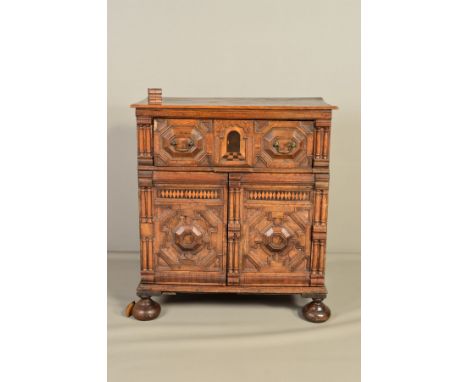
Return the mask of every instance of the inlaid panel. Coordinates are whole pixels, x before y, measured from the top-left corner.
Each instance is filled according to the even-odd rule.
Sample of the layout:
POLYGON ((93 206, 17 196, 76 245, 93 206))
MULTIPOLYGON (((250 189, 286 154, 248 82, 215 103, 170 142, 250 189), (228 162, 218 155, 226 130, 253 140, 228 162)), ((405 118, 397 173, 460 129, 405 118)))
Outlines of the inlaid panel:
POLYGON ((251 166, 253 163, 253 131, 254 121, 250 120, 214 120, 214 160, 214 164, 220 166, 251 166))
POLYGON ((155 279, 157 283, 166 284, 176 283, 191 284, 205 284, 224 285, 226 281, 226 241, 227 175, 222 174, 186 173, 156 174, 155 187, 155 215, 154 219, 155 239, 155 279))

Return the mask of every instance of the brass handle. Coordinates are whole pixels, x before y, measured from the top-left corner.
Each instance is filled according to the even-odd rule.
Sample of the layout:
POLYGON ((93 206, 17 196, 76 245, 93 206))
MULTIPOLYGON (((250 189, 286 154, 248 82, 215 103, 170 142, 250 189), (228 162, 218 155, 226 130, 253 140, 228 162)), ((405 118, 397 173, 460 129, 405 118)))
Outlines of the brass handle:
POLYGON ((273 146, 279 154, 288 154, 296 147, 296 143, 294 140, 290 140, 285 144, 280 145, 279 139, 276 139, 273 144, 273 146))
POLYGON ((190 150, 194 145, 194 143, 192 139, 188 138, 174 138, 170 143, 174 148, 176 151, 181 152, 186 152, 190 150))

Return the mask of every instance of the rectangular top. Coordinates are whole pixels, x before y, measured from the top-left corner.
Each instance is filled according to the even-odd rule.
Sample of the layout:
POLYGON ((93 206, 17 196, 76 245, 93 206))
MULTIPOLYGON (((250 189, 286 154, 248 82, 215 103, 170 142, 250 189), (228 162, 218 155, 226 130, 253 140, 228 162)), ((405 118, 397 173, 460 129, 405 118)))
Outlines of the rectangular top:
POLYGON ((305 98, 190 98, 168 97, 162 97, 162 104, 149 104, 147 99, 135 104, 130 107, 137 108, 158 109, 171 108, 220 109, 267 109, 290 110, 326 110, 337 109, 337 107, 326 103, 321 97, 305 98))

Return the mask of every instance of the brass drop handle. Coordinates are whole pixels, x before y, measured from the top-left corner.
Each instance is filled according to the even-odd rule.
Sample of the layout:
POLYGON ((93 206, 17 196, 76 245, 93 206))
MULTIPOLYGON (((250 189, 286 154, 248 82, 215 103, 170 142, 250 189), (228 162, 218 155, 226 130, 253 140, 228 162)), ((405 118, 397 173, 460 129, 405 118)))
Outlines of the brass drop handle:
POLYGON ((170 143, 174 148, 176 151, 181 152, 186 152, 190 150, 194 145, 193 139, 189 138, 181 137, 183 138, 174 138, 170 143))
POLYGON ((289 140, 288 142, 281 144, 278 138, 274 140, 273 146, 279 154, 289 154, 296 146, 296 142, 293 140, 289 140))

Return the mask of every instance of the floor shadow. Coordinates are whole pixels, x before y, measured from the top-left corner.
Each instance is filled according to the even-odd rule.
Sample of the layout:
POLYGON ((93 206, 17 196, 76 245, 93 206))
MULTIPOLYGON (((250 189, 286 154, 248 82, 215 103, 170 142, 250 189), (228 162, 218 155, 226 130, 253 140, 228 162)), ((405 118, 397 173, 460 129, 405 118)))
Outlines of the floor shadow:
POLYGON ((159 301, 163 304, 174 304, 193 303, 209 305, 223 304, 238 305, 261 305, 273 307, 285 307, 293 309, 297 308, 301 306, 293 295, 250 295, 228 294, 192 294, 164 295, 159 298, 159 301))

